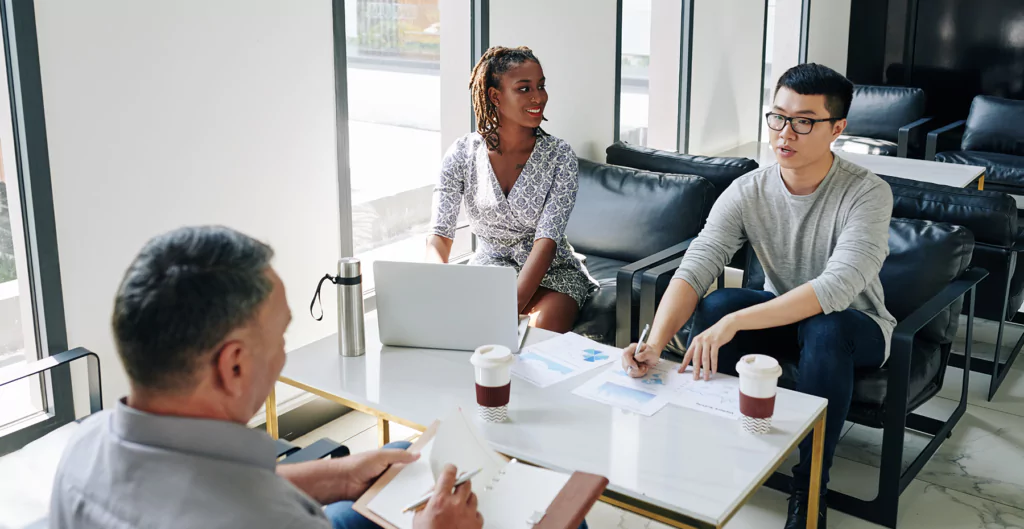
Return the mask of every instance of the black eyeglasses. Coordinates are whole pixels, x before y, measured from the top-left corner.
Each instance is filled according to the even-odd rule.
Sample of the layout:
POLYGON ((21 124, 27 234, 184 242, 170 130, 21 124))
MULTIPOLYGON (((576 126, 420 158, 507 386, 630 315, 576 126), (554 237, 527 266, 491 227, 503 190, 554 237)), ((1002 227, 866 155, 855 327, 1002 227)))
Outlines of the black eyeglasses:
POLYGON ((789 123, 791 128, 795 133, 803 135, 809 134, 813 130, 814 124, 822 122, 835 122, 842 118, 835 118, 815 119, 803 117, 788 117, 774 112, 766 113, 767 126, 771 129, 776 131, 780 131, 784 129, 787 122, 789 123))

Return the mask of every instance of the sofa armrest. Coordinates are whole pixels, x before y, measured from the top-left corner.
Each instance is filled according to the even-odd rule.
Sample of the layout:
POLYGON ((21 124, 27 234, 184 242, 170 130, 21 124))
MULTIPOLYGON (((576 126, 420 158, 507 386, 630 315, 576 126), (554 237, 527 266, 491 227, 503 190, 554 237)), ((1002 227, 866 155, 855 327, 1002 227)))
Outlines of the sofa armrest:
POLYGON ((102 410, 102 390, 99 359, 96 354, 84 348, 79 347, 71 350, 51 355, 42 359, 21 365, 14 365, 0 369, 0 387, 15 381, 51 370, 59 366, 66 365, 83 357, 87 358, 88 368, 88 387, 90 402, 90 413, 95 413, 102 410))
POLYGON ((988 276, 988 271, 982 268, 972 267, 967 270, 937 294, 917 309, 902 321, 898 323, 893 332, 894 340, 897 335, 912 340, 918 331, 930 322, 941 312, 988 276))
POLYGON ((638 326, 653 324, 657 308, 675 273, 682 260, 682 256, 660 265, 650 268, 643 273, 641 280, 641 291, 640 310, 638 326))
POLYGON ((632 341, 634 332, 637 328, 632 324, 637 315, 633 314, 632 301, 632 287, 635 276, 654 266, 662 266, 667 262, 675 262, 677 267, 679 262, 691 243, 696 238, 691 238, 645 258, 620 268, 616 276, 616 346, 625 348, 632 341))
POLYGON ((958 150, 960 146, 965 129, 966 121, 960 120, 934 130, 928 133, 927 138, 925 160, 934 160, 936 153, 951 150, 958 150))
POLYGON ((919 155, 922 146, 926 140, 925 133, 935 126, 935 119, 932 117, 926 117, 901 127, 898 132, 898 145, 897 156, 901 158, 908 158, 912 152, 919 155))
POLYGON ((325 438, 319 440, 308 446, 297 451, 289 452, 285 458, 278 464, 292 464, 318 460, 329 457, 334 458, 347 456, 351 453, 347 447, 331 440, 325 438))
MULTIPOLYGON (((988 274, 987 270, 973 266, 895 326, 892 337, 890 355, 886 365, 888 369, 888 388, 886 402, 887 421, 905 418, 907 411, 913 344, 916 334, 926 325, 958 299, 970 292, 970 309, 968 313, 968 343, 970 343, 973 326, 975 288, 988 274)), ((970 367, 965 364, 965 372, 970 367)))

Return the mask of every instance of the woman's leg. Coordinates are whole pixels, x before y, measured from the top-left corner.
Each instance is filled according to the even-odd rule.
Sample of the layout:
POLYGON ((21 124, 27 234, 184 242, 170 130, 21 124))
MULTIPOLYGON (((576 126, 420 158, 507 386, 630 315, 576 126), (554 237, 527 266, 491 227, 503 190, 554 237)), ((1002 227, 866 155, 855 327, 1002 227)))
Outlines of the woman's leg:
POLYGON ((536 327, 560 333, 565 333, 572 330, 579 312, 579 306, 575 300, 568 295, 540 286, 523 312, 530 316, 530 325, 536 327))

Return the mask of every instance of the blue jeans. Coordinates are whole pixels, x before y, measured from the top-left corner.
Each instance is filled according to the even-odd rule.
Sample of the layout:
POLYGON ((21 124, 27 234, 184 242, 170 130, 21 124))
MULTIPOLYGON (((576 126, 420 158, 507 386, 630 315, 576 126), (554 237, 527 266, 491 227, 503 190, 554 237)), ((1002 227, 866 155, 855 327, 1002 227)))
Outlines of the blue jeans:
MULTIPOLYGON (((352 509, 353 502, 349 501, 341 501, 329 505, 325 507, 325 514, 332 524, 333 529, 380 529, 377 525, 352 509)), ((383 448, 406 449, 412 444, 406 441, 400 441, 388 444, 383 448)), ((579 527, 579 529, 587 529, 587 525, 584 520, 579 527)))
MULTIPOLYGON (((834 453, 852 400, 855 368, 878 367, 884 362, 885 340, 880 328, 870 317, 852 308, 841 312, 821 314, 787 326, 761 330, 739 332, 731 342, 719 349, 718 370, 735 376, 735 365, 743 355, 754 353, 766 354, 781 360, 792 359, 798 362, 799 370, 795 390, 828 399, 824 444, 822 484, 827 484, 834 453)), ((769 292, 741 289, 722 289, 712 293, 700 302, 695 312, 690 339, 712 326, 728 314, 774 299, 775 295, 769 292)), ((809 484, 813 436, 809 435, 800 443, 800 461, 793 469, 795 488, 806 491, 809 484)))
MULTIPOLYGON (((333 529, 379 529, 378 525, 364 517, 352 509, 354 502, 350 501, 340 501, 326 506, 324 510, 327 517, 331 522, 333 529)), ((406 449, 412 444, 407 441, 399 441, 385 445, 384 448, 393 449, 406 449)))

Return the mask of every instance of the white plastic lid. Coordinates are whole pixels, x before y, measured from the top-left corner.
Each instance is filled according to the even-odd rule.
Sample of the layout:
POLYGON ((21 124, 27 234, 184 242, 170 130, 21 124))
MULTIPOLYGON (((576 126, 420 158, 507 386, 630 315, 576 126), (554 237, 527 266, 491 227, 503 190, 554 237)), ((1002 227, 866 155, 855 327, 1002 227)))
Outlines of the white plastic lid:
POLYGON ((484 345, 476 349, 470 360, 475 367, 482 368, 493 368, 504 367, 514 362, 515 358, 512 354, 509 348, 501 345, 484 345))
POLYGON ((750 354, 742 357, 738 362, 736 366, 736 372, 742 376, 746 376, 760 378, 776 378, 780 377, 782 373, 782 369, 778 362, 775 358, 766 355, 756 354, 750 354))

